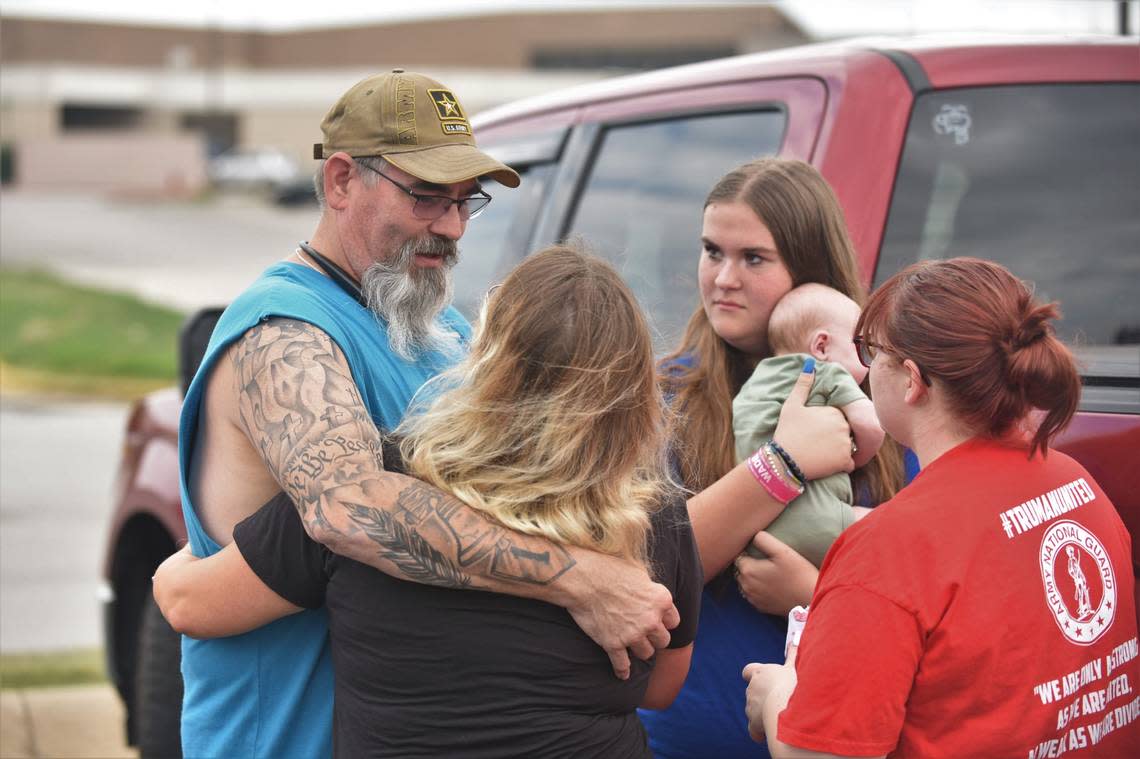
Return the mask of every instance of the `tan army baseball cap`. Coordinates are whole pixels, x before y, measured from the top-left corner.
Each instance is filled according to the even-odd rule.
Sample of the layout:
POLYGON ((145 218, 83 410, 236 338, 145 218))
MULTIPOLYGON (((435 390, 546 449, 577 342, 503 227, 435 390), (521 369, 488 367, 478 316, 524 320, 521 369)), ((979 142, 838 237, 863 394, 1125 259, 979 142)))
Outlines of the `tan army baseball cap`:
POLYGON ((321 125, 325 141, 314 145, 314 158, 326 158, 340 150, 354 157, 381 156, 398 168, 424 181, 441 184, 453 184, 486 175, 509 187, 516 187, 521 183, 517 172, 478 149, 466 114, 453 92, 434 80, 422 75, 395 68, 392 72, 370 76, 350 88, 326 115, 321 125))

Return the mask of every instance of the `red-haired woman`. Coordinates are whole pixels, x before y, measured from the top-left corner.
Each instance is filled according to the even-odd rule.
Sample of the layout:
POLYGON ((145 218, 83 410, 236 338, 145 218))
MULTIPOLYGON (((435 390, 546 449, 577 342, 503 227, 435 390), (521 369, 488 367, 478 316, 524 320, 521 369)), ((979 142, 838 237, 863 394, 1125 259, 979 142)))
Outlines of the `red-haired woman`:
POLYGON ((862 361, 869 366, 873 401, 885 431, 917 453, 923 471, 906 489, 841 535, 823 565, 799 651, 784 665, 750 665, 747 709, 754 738, 766 734, 773 756, 1037 757, 1087 748, 1092 756, 1133 756, 1140 743, 1140 662, 1129 537, 1111 502, 1084 468, 1048 445, 1075 413, 1081 386, 1073 358, 1049 325, 1059 314, 1055 305, 1036 302, 1028 288, 1002 267, 976 258, 914 264, 891 278, 870 298, 857 328, 862 361))

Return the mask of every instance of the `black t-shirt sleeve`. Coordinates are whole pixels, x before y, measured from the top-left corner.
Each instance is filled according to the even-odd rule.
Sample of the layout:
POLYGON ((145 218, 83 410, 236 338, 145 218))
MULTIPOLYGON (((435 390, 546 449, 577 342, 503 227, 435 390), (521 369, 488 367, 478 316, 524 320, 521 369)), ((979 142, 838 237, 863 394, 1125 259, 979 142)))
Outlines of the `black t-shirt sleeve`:
POLYGON ((325 589, 329 579, 329 565, 332 555, 325 547, 314 541, 307 535, 295 506, 289 497, 283 491, 270 500, 257 511, 234 527, 234 540, 243 557, 257 576, 272 590, 286 600, 304 608, 317 608, 324 604, 325 589))
POLYGON ((704 580, 697 547, 687 510, 686 499, 680 490, 673 488, 663 500, 663 506, 651 516, 650 558, 653 564, 656 579, 670 590, 680 615, 680 624, 671 631, 670 648, 681 648, 693 642, 696 635, 704 580))

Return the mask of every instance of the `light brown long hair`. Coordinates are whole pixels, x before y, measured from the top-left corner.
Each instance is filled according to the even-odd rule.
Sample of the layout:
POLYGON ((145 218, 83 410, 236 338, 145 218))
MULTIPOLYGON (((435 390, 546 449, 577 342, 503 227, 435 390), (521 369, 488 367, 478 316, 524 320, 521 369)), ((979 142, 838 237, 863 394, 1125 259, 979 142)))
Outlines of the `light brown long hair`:
POLYGON ((644 562, 649 515, 666 485, 664 404, 657 384, 651 337, 638 302, 611 265, 574 247, 560 244, 533 255, 520 264, 486 300, 483 320, 468 357, 442 379, 444 389, 421 415, 413 413, 397 432, 406 436, 401 446, 410 472, 513 529, 568 544, 644 562))
MULTIPOLYGON (((855 255, 840 205, 831 187, 813 166, 797 159, 763 158, 744 164, 721 178, 709 193, 704 208, 715 203, 741 203, 750 207, 771 233, 781 259, 792 278, 793 287, 813 281, 830 286, 862 304, 866 295, 858 277, 855 255)), ((676 413, 675 448, 684 485, 699 492, 726 474, 735 465, 731 402, 755 367, 755 359, 727 344, 712 328, 702 305, 698 306, 689 321, 679 347, 662 361, 662 380, 676 413)), ((890 498, 902 483, 902 456, 897 446, 885 444, 878 455, 856 474, 855 491, 866 486, 876 503, 890 498)))
POLYGON ((1056 336, 1051 322, 1061 317, 1057 304, 1037 302, 1030 288, 998 263, 967 257, 916 263, 895 274, 874 293, 856 327, 857 334, 868 334, 895 356, 912 359, 926 376, 941 382, 952 413, 970 431, 991 438, 1006 438, 1034 409, 1046 412, 1030 439, 1029 452, 1045 454, 1053 437, 1067 425, 1078 407, 1081 389, 1079 373, 1072 353, 1056 336))

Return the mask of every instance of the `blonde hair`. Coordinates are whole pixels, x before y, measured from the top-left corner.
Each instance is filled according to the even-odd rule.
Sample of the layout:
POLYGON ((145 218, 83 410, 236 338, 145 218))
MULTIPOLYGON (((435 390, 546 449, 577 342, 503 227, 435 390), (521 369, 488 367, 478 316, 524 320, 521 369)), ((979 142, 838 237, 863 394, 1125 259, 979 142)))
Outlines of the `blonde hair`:
POLYGON ((645 563, 650 511, 656 508, 667 480, 664 462, 665 410, 656 381, 651 337, 637 301, 611 265, 570 245, 553 246, 525 259, 489 297, 484 306, 484 319, 467 358, 442 378, 444 390, 419 414, 411 414, 397 432, 405 436, 401 446, 410 473, 447 492, 513 530, 645 563))
MULTIPOLYGON (((814 281, 832 287, 862 305, 866 293, 858 278, 854 247, 848 234, 842 209, 830 185, 813 166, 797 159, 764 158, 741 165, 721 178, 709 193, 704 208, 715 203, 742 203, 751 209, 771 233, 781 259, 792 278, 793 287, 814 281)), ((698 305, 676 350, 662 361, 662 380, 671 397, 677 425, 675 445, 683 484, 696 491, 703 490, 735 467, 731 402, 756 365, 754 359, 729 345, 716 334, 702 306, 698 305)), ((902 484, 902 454, 896 445, 885 444, 869 465, 855 473, 855 479, 865 479, 875 501, 887 500, 902 484)))
POLYGON ((859 306, 849 297, 830 287, 817 283, 807 283, 791 290, 781 298, 771 312, 768 325, 768 339, 773 355, 810 352, 808 344, 816 330, 827 328, 837 319, 845 315, 843 309, 854 309, 846 314, 853 314, 852 327, 859 314, 859 306))

